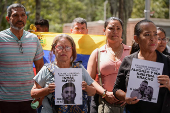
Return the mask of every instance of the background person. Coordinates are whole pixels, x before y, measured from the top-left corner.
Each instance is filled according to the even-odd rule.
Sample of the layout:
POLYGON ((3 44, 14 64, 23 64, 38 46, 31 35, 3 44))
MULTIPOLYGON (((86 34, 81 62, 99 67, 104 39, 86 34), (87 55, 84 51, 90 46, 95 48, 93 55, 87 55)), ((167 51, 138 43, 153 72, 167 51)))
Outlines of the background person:
POLYGON ((157 50, 162 53, 166 55, 169 55, 170 57, 170 53, 167 52, 167 47, 166 47, 168 40, 166 37, 166 32, 164 31, 165 30, 160 27, 157 27, 157 31, 158 41, 158 45, 157 50))
POLYGON ((134 32, 134 37, 135 41, 139 44, 140 50, 124 58, 120 67, 119 70, 115 85, 113 91, 114 94, 119 100, 126 101, 127 105, 126 104, 126 109, 132 113, 166 113, 170 112, 170 108, 166 106, 170 104, 170 99, 169 101, 170 95, 170 84, 169 80, 170 72, 169 70, 170 64, 169 58, 163 55, 163 54, 156 50, 157 46, 158 39, 157 36, 157 30, 155 25, 152 21, 148 20, 145 19, 140 21, 135 25, 134 32), (154 103, 138 100, 137 97, 130 98, 126 97, 126 92, 130 70, 133 58, 137 58, 139 59, 157 62, 164 63, 163 71, 162 75, 158 75, 158 83, 160 83, 160 88, 158 96, 158 100, 157 103, 154 103))
MULTIPOLYGON (((53 70, 59 68, 68 68, 72 67, 72 64, 74 60, 75 60, 77 55, 76 50, 76 46, 72 37, 66 34, 60 34, 55 37, 53 41, 51 51, 51 55, 54 54, 56 55, 55 62, 54 62, 48 65, 52 66, 51 70, 53 70)), ((34 78, 35 82, 33 87, 31 91, 31 96, 34 98, 38 98, 45 97, 43 100, 42 105, 43 105, 41 113, 53 113, 52 108, 49 103, 48 98, 51 98, 53 93, 55 89, 54 77, 53 73, 49 71, 47 66, 43 66, 43 67, 40 71, 34 78)), ((82 72, 82 89, 84 93, 83 94, 83 98, 85 97, 87 97, 87 95, 91 96, 95 94, 96 91, 94 87, 92 86, 93 80, 83 66, 81 64, 82 72), (86 93, 86 96, 85 95, 86 93)), ((61 113, 65 111, 68 112, 77 112, 71 109, 75 108, 75 109, 79 106, 77 105, 69 106, 69 105, 67 106, 57 106, 59 107, 59 111, 57 112, 61 113)), ((80 111, 87 113, 87 106, 84 102, 83 105, 80 107, 83 108, 83 111, 80 111)))
MULTIPOLYGON (((97 91, 100 96, 104 96, 103 95, 105 92, 106 94, 103 100, 110 104, 107 105, 113 106, 116 104, 120 105, 123 102, 118 100, 117 100, 113 94, 112 90, 116 79, 120 64, 125 56, 129 55, 130 49, 131 48, 127 46, 122 43, 123 22, 118 18, 116 17, 111 17, 105 21, 104 28, 104 32, 106 36, 106 44, 100 48, 101 49, 95 49, 90 56, 88 63, 87 70, 92 78, 95 79, 98 72, 97 67, 98 69, 98 59, 99 61, 100 63, 101 79, 102 78, 103 87, 95 87, 97 91), (98 50, 100 51, 100 58, 99 60, 98 58, 98 50)), ((91 113, 98 112, 98 100, 99 98, 96 94, 95 96, 91 102, 91 113)), ((120 111, 123 112, 123 110, 121 111, 120 108, 115 106, 115 112, 120 112, 120 111)), ((114 112, 108 107, 108 111, 103 111, 106 112, 114 112)), ((99 80, 97 77, 97 81, 99 84, 99 80)), ((101 106, 102 108, 102 103, 101 106)))
POLYGON ((24 6, 20 4, 11 4, 7 9, 7 14, 6 19, 10 25, 10 28, 0 32, 0 74, 0 96, 0 107, 1 113, 35 113, 36 111, 32 109, 30 105, 32 101, 32 99, 30 95, 30 91, 32 87, 34 82, 32 79, 34 76, 32 64, 34 62, 36 69, 36 73, 40 70, 44 63, 43 62, 43 56, 44 54, 40 43, 36 35, 33 34, 24 30, 24 27, 26 23, 27 18, 26 14, 26 10, 24 6))
POLYGON ((41 19, 35 22, 36 32, 49 32, 49 24, 48 20, 44 19, 41 19))
POLYGON ((72 34, 88 34, 87 23, 85 19, 78 17, 79 18, 75 18, 72 23, 71 29, 70 30, 72 34))
POLYGON ((76 93, 76 89, 74 84, 70 82, 69 83, 65 83, 62 87, 62 95, 64 102, 64 104, 75 104, 74 99, 75 101, 76 93))

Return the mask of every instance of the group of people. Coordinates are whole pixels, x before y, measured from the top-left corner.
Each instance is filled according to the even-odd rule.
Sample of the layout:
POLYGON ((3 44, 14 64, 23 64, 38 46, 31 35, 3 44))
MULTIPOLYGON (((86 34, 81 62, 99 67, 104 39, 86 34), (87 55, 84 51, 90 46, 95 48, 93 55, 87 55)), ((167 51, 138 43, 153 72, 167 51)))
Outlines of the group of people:
POLYGON ((130 97, 133 97, 131 98, 136 97, 138 98, 136 99, 148 100, 146 101, 151 101, 153 94, 153 87, 152 86, 148 86, 148 81, 144 80, 145 81, 141 81, 143 82, 141 83, 139 88, 138 89, 134 89, 131 93, 130 97))
MULTIPOLYGON (((166 49, 167 40, 165 31, 161 28, 157 28, 153 22, 145 19, 140 21, 135 25, 134 32, 134 37, 135 43, 131 48, 128 46, 122 43, 123 21, 116 17, 110 17, 105 21, 103 30, 106 37, 106 44, 101 47, 96 49, 91 53, 86 70, 83 65, 79 62, 79 68, 82 68, 82 91, 83 105, 76 105, 74 98, 76 97, 75 89, 74 85, 69 85, 69 89, 63 86, 62 91, 63 91, 62 95, 64 99, 66 96, 65 91, 72 97, 64 101, 67 105, 53 105, 56 91, 55 92, 56 83, 55 85, 54 70, 61 68, 74 68, 73 64, 77 57, 76 46, 72 37, 67 34, 60 34, 55 37, 51 45, 50 56, 55 55, 55 61, 44 65, 43 57, 44 53, 40 43, 36 35, 24 30, 27 18, 26 14, 26 10, 24 6, 20 4, 12 4, 7 9, 7 15, 6 19, 10 25, 10 28, 0 32, 0 100, 0 113, 36 113, 37 111, 31 108, 30 104, 32 103, 33 99, 42 102, 42 106, 41 113, 68 113, 72 112, 95 113, 151 113, 170 113, 170 82, 169 78, 170 74, 170 59, 167 55, 169 54, 166 49), (153 95, 153 89, 149 87, 146 81, 143 81, 140 88, 135 90, 130 97, 126 97, 126 92, 132 60, 134 58, 163 63, 164 65, 162 75, 158 75, 157 79, 160 86, 157 103, 139 100, 139 99, 150 100, 153 98, 148 96, 148 92, 152 90, 153 95), (34 76, 32 64, 35 64, 37 75, 34 76), (86 101, 88 96, 92 96, 91 103, 86 101), (90 104, 90 108, 87 107, 90 104), (75 105, 69 105, 70 104, 75 104, 75 105), (73 91, 69 90, 73 89, 73 91)), ((77 18, 72 21, 71 33, 78 34, 88 34, 87 23, 85 19, 81 18, 77 18)), ((49 32, 49 23, 44 20, 35 23, 38 32, 49 32), (47 23, 48 28, 42 28, 41 23, 47 23)))

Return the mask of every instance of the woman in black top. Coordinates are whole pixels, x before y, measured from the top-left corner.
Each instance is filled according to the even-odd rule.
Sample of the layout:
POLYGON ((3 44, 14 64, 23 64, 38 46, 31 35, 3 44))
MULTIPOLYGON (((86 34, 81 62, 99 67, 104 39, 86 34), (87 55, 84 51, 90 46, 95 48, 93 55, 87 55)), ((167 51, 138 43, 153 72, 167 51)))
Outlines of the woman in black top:
POLYGON ((134 31, 134 37, 135 41, 139 44, 140 50, 124 58, 124 59, 119 69, 118 75, 116 81, 113 91, 114 95, 120 100, 124 101, 125 100, 127 104, 126 109, 131 113, 170 113, 170 82, 169 80, 170 72, 168 68, 170 67, 170 60, 164 55, 158 51, 156 50, 157 46, 158 39, 157 36, 157 30, 155 25, 152 21, 148 20, 144 19, 146 20, 142 20, 136 24, 134 31), (129 75, 133 57, 134 58, 135 58, 157 62, 164 63, 163 74, 158 76, 158 83, 161 83, 160 88, 158 96, 158 100, 157 103, 154 103, 138 100, 137 97, 130 98, 126 97, 126 90, 128 83, 129 75))

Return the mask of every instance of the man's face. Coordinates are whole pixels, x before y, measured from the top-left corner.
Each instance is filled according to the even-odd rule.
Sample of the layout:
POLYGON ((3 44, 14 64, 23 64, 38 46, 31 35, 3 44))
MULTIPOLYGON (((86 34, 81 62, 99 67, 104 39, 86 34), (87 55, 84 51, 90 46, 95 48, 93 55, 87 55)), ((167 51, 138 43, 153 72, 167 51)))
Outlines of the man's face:
POLYGON ((140 85, 140 91, 144 92, 147 87, 148 84, 144 82, 143 81, 140 85))
POLYGON ((74 103, 74 98, 75 100, 76 95, 74 87, 68 87, 64 88, 64 89, 62 93, 62 96, 65 102, 66 101, 68 103, 74 103))
POLYGON ((36 29, 36 32, 48 32, 48 28, 44 27, 43 27, 40 25, 35 25, 36 29))
POLYGON ((16 8, 11 9, 12 13, 10 17, 7 16, 6 18, 10 25, 10 27, 16 30, 22 30, 24 27, 25 26, 27 17, 23 8, 18 7, 16 8))
POLYGON ((88 29, 86 28, 86 24, 85 23, 83 24, 79 23, 75 23, 73 28, 71 29, 71 33, 74 34, 88 34, 88 29))

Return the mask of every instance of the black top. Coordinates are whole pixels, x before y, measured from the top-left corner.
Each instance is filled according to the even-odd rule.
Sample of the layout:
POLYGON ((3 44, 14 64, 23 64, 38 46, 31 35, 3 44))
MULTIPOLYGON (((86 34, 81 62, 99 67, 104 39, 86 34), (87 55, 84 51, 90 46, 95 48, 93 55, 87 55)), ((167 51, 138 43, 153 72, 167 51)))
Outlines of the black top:
MULTIPOLYGON (((170 93, 168 89, 166 88, 160 88, 159 92, 158 99, 157 103, 148 102, 140 100, 138 103, 129 105, 129 104, 126 105, 126 109, 132 113, 170 113, 170 93)), ((134 58, 138 58, 138 52, 135 52, 135 53, 125 57, 121 64, 116 81, 115 85, 114 86, 113 93, 115 96, 115 92, 119 89, 123 90, 125 93, 128 83, 130 70, 131 66, 133 57, 134 58)), ((163 73, 161 74, 170 76, 170 59, 166 56, 156 50, 157 56, 157 58, 156 62, 164 63, 163 73)))

